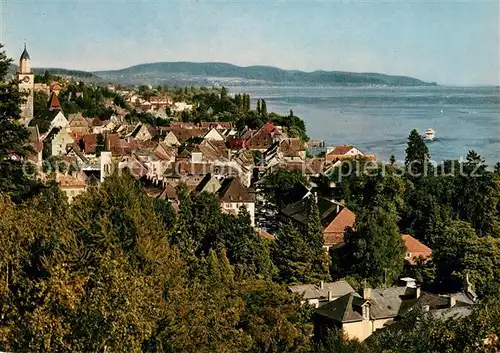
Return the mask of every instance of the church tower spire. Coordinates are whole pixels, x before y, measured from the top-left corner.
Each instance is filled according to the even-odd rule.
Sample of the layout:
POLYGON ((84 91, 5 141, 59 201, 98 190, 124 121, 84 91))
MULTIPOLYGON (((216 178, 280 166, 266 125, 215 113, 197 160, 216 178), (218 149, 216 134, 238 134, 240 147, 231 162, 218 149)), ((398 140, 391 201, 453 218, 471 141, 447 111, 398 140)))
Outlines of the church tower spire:
POLYGON ((24 49, 21 55, 19 62, 19 68, 17 74, 18 85, 19 91, 24 93, 24 97, 25 101, 21 105, 21 123, 28 125, 33 118, 33 105, 34 83, 34 75, 31 69, 30 64, 30 57, 27 51, 26 47, 26 43, 24 43, 24 49))
POLYGON ((24 49, 21 55, 19 63, 19 73, 31 73, 30 62, 30 57, 28 52, 27 51, 26 47, 26 43, 24 43, 24 49))

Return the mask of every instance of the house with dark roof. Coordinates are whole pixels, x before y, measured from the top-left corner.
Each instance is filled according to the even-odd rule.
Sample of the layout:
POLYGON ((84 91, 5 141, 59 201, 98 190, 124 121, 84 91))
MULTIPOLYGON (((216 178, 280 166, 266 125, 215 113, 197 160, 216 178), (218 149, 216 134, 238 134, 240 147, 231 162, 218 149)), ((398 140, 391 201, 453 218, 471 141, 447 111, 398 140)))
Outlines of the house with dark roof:
POLYGON ((287 291, 301 295, 303 304, 307 302, 308 304, 317 308, 341 297, 347 294, 356 292, 355 291, 350 284, 343 280, 333 282, 326 282, 322 281, 318 284, 303 284, 288 286, 287 291))
POLYGON ((213 176, 212 173, 208 173, 196 187, 194 191, 198 193, 205 192, 213 194, 214 194, 221 188, 221 184, 218 179, 213 176))
POLYGON ((415 280, 411 278, 402 278, 404 285, 398 287, 380 288, 363 288, 361 295, 351 292, 315 309, 313 319, 316 334, 320 337, 333 327, 341 329, 351 339, 364 340, 377 330, 388 326, 411 311, 418 307, 431 314, 441 317, 452 317, 468 315, 474 302, 467 293, 459 293, 440 295, 423 292, 416 284, 415 280))
POLYGON ((246 188, 237 177, 230 177, 225 179, 217 193, 222 209, 230 213, 238 214, 241 207, 245 207, 250 215, 251 226, 255 226, 255 191, 251 188, 246 188))

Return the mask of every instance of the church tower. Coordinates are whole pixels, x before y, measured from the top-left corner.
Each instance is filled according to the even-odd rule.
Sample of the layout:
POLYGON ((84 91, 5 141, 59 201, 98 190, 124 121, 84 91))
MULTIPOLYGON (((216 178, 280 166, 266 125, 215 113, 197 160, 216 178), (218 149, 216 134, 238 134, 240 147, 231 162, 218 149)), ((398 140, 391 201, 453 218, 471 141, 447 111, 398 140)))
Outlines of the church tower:
POLYGON ((28 125, 33 118, 33 105, 34 83, 34 75, 31 70, 30 63, 30 57, 26 49, 26 45, 25 43, 24 50, 21 55, 19 63, 19 68, 17 73, 17 77, 19 89, 20 92, 24 92, 27 94, 22 97, 25 101, 21 105, 21 117, 20 122, 25 125, 28 125))

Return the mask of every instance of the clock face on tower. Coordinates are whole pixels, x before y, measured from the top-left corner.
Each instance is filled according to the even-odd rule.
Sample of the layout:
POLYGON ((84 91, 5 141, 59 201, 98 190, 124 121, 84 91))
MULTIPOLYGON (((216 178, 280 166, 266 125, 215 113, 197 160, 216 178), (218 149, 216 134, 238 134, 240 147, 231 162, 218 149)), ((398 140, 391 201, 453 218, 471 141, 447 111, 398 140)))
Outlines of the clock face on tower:
POLYGON ((23 79, 23 82, 28 83, 30 80, 29 76, 25 76, 23 79))

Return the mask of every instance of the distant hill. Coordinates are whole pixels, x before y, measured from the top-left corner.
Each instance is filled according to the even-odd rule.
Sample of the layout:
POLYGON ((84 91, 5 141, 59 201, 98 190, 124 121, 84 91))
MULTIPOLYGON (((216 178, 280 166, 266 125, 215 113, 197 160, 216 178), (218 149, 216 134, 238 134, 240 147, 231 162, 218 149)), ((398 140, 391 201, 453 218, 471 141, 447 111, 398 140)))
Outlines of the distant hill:
MULTIPOLYGON (((42 75, 46 70, 55 75, 90 81, 101 81, 128 84, 141 84, 216 85, 322 85, 357 86, 377 85, 392 86, 425 86, 436 85, 436 83, 431 83, 407 76, 399 76, 376 73, 358 73, 338 71, 326 71, 322 70, 310 72, 295 70, 288 70, 267 66, 256 66, 242 67, 226 63, 211 62, 207 63, 183 62, 160 62, 136 65, 123 69, 91 72, 80 70, 72 70, 60 68, 33 68, 34 73, 42 75)), ((15 65, 11 65, 9 72, 15 73, 17 68, 15 65)))
MULTIPOLYGON (((71 77, 77 79, 88 79, 99 80, 98 76, 91 72, 79 70, 74 70, 59 68, 32 68, 33 72, 38 75, 43 75, 48 70, 51 74, 60 76, 65 77, 71 77)), ((13 75, 17 72, 18 66, 11 64, 8 69, 8 73, 13 75)))
POLYGON ((144 84, 163 84, 167 83, 184 84, 224 84, 229 85, 233 84, 244 85, 269 84, 304 85, 376 85, 399 86, 414 86, 437 85, 434 83, 428 83, 412 77, 387 75, 376 73, 357 73, 337 71, 319 71, 307 72, 295 70, 288 70, 267 66, 256 66, 242 67, 226 63, 211 62, 207 63, 183 62, 158 62, 138 65, 119 70, 98 71, 93 73, 104 80, 123 83, 144 84))
POLYGON ((86 71, 78 70, 74 70, 59 68, 33 68, 33 72, 36 74, 42 75, 47 71, 54 75, 64 76, 77 77, 86 78, 97 77, 94 73, 86 71))

